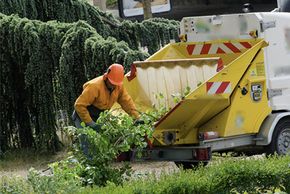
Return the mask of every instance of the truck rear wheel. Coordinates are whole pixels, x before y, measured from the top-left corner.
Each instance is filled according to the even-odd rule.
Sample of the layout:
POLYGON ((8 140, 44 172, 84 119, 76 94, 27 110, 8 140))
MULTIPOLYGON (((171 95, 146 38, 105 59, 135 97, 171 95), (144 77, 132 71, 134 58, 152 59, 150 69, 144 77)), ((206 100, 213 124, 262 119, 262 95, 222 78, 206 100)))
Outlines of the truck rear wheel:
POLYGON ((290 119, 288 118, 282 120, 276 125, 272 138, 272 140, 268 147, 267 152, 268 154, 272 154, 276 153, 279 155, 283 155, 290 154, 290 119))

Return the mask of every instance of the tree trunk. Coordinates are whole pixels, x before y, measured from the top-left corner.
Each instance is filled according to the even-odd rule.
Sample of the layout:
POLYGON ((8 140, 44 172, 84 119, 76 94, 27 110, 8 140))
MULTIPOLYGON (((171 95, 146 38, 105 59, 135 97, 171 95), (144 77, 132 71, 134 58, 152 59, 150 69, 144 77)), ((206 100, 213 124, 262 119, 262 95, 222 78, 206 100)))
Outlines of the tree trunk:
POLYGON ((144 20, 146 20, 152 18, 151 2, 151 0, 142 0, 143 4, 144 16, 144 20))

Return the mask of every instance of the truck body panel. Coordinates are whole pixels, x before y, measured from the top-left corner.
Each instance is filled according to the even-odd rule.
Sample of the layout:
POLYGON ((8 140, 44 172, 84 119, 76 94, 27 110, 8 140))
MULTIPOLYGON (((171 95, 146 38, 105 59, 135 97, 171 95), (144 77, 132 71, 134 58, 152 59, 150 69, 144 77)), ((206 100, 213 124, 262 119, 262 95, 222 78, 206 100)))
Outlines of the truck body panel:
POLYGON ((274 22, 276 27, 272 27, 265 30, 260 36, 269 42, 269 46, 265 50, 265 66, 267 70, 267 75, 269 94, 269 99, 270 105, 273 110, 290 110, 290 47, 290 22, 289 24, 290 17, 289 13, 260 13, 261 17, 264 23, 269 23, 274 22))
POLYGON ((222 15, 191 17, 187 17, 182 20, 180 30, 182 34, 187 34, 187 41, 199 41, 220 40, 220 39, 227 40, 248 39, 263 38, 270 45, 264 49, 265 64, 267 80, 267 88, 269 91, 269 101, 270 105, 273 110, 290 110, 290 87, 290 80, 290 22, 289 24, 290 17, 290 13, 283 13, 272 12, 268 13, 257 13, 222 15))
POLYGON ((263 64, 263 53, 261 49, 254 59, 242 78, 239 82, 238 87, 231 96, 231 105, 226 109, 222 112, 207 122, 200 128, 200 132, 210 131, 217 131, 220 135, 222 137, 232 136, 246 134, 253 134, 258 133, 261 125, 265 118, 271 113, 271 109, 268 105, 267 90, 266 83, 265 70, 259 65, 263 64), (255 69, 259 68, 258 72, 254 74, 252 72, 257 70, 255 69), (259 89, 254 88, 259 86, 259 89), (242 93, 244 89, 246 92, 242 93))

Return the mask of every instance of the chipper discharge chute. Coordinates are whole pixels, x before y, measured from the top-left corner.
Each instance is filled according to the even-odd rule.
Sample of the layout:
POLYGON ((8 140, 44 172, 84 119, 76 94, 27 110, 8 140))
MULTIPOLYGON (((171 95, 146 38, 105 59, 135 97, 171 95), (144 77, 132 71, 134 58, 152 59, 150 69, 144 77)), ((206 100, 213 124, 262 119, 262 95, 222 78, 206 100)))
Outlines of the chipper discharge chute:
POLYGON ((257 126, 260 126, 263 120, 271 110, 267 105, 265 79, 264 61, 262 48, 267 45, 262 39, 254 40, 220 41, 189 43, 179 43, 169 44, 145 61, 134 63, 125 83, 125 86, 139 109, 147 110, 153 107, 168 106, 171 110, 157 122, 154 129, 152 142, 154 147, 149 154, 149 158, 155 160, 190 161, 206 161, 210 159, 211 151, 227 149, 231 146, 252 145, 252 134, 257 133, 257 126), (190 88, 189 94, 176 104, 171 96, 178 93, 183 94, 186 88, 190 88), (155 98, 161 92, 163 99, 155 98))

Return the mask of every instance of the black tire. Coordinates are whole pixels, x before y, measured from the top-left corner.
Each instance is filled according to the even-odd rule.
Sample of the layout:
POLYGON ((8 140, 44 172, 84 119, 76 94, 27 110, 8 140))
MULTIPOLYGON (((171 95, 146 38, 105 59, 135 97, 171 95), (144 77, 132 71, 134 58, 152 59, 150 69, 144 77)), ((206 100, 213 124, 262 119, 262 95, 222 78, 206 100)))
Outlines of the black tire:
POLYGON ((290 154, 290 118, 286 118, 279 121, 279 122, 276 126, 273 134, 271 143, 266 147, 266 153, 269 154, 273 154, 277 153, 279 155, 283 155, 290 154))
POLYGON ((201 165, 201 166, 205 166, 209 163, 207 162, 175 162, 175 163, 178 167, 182 167, 184 169, 194 169, 201 165))

